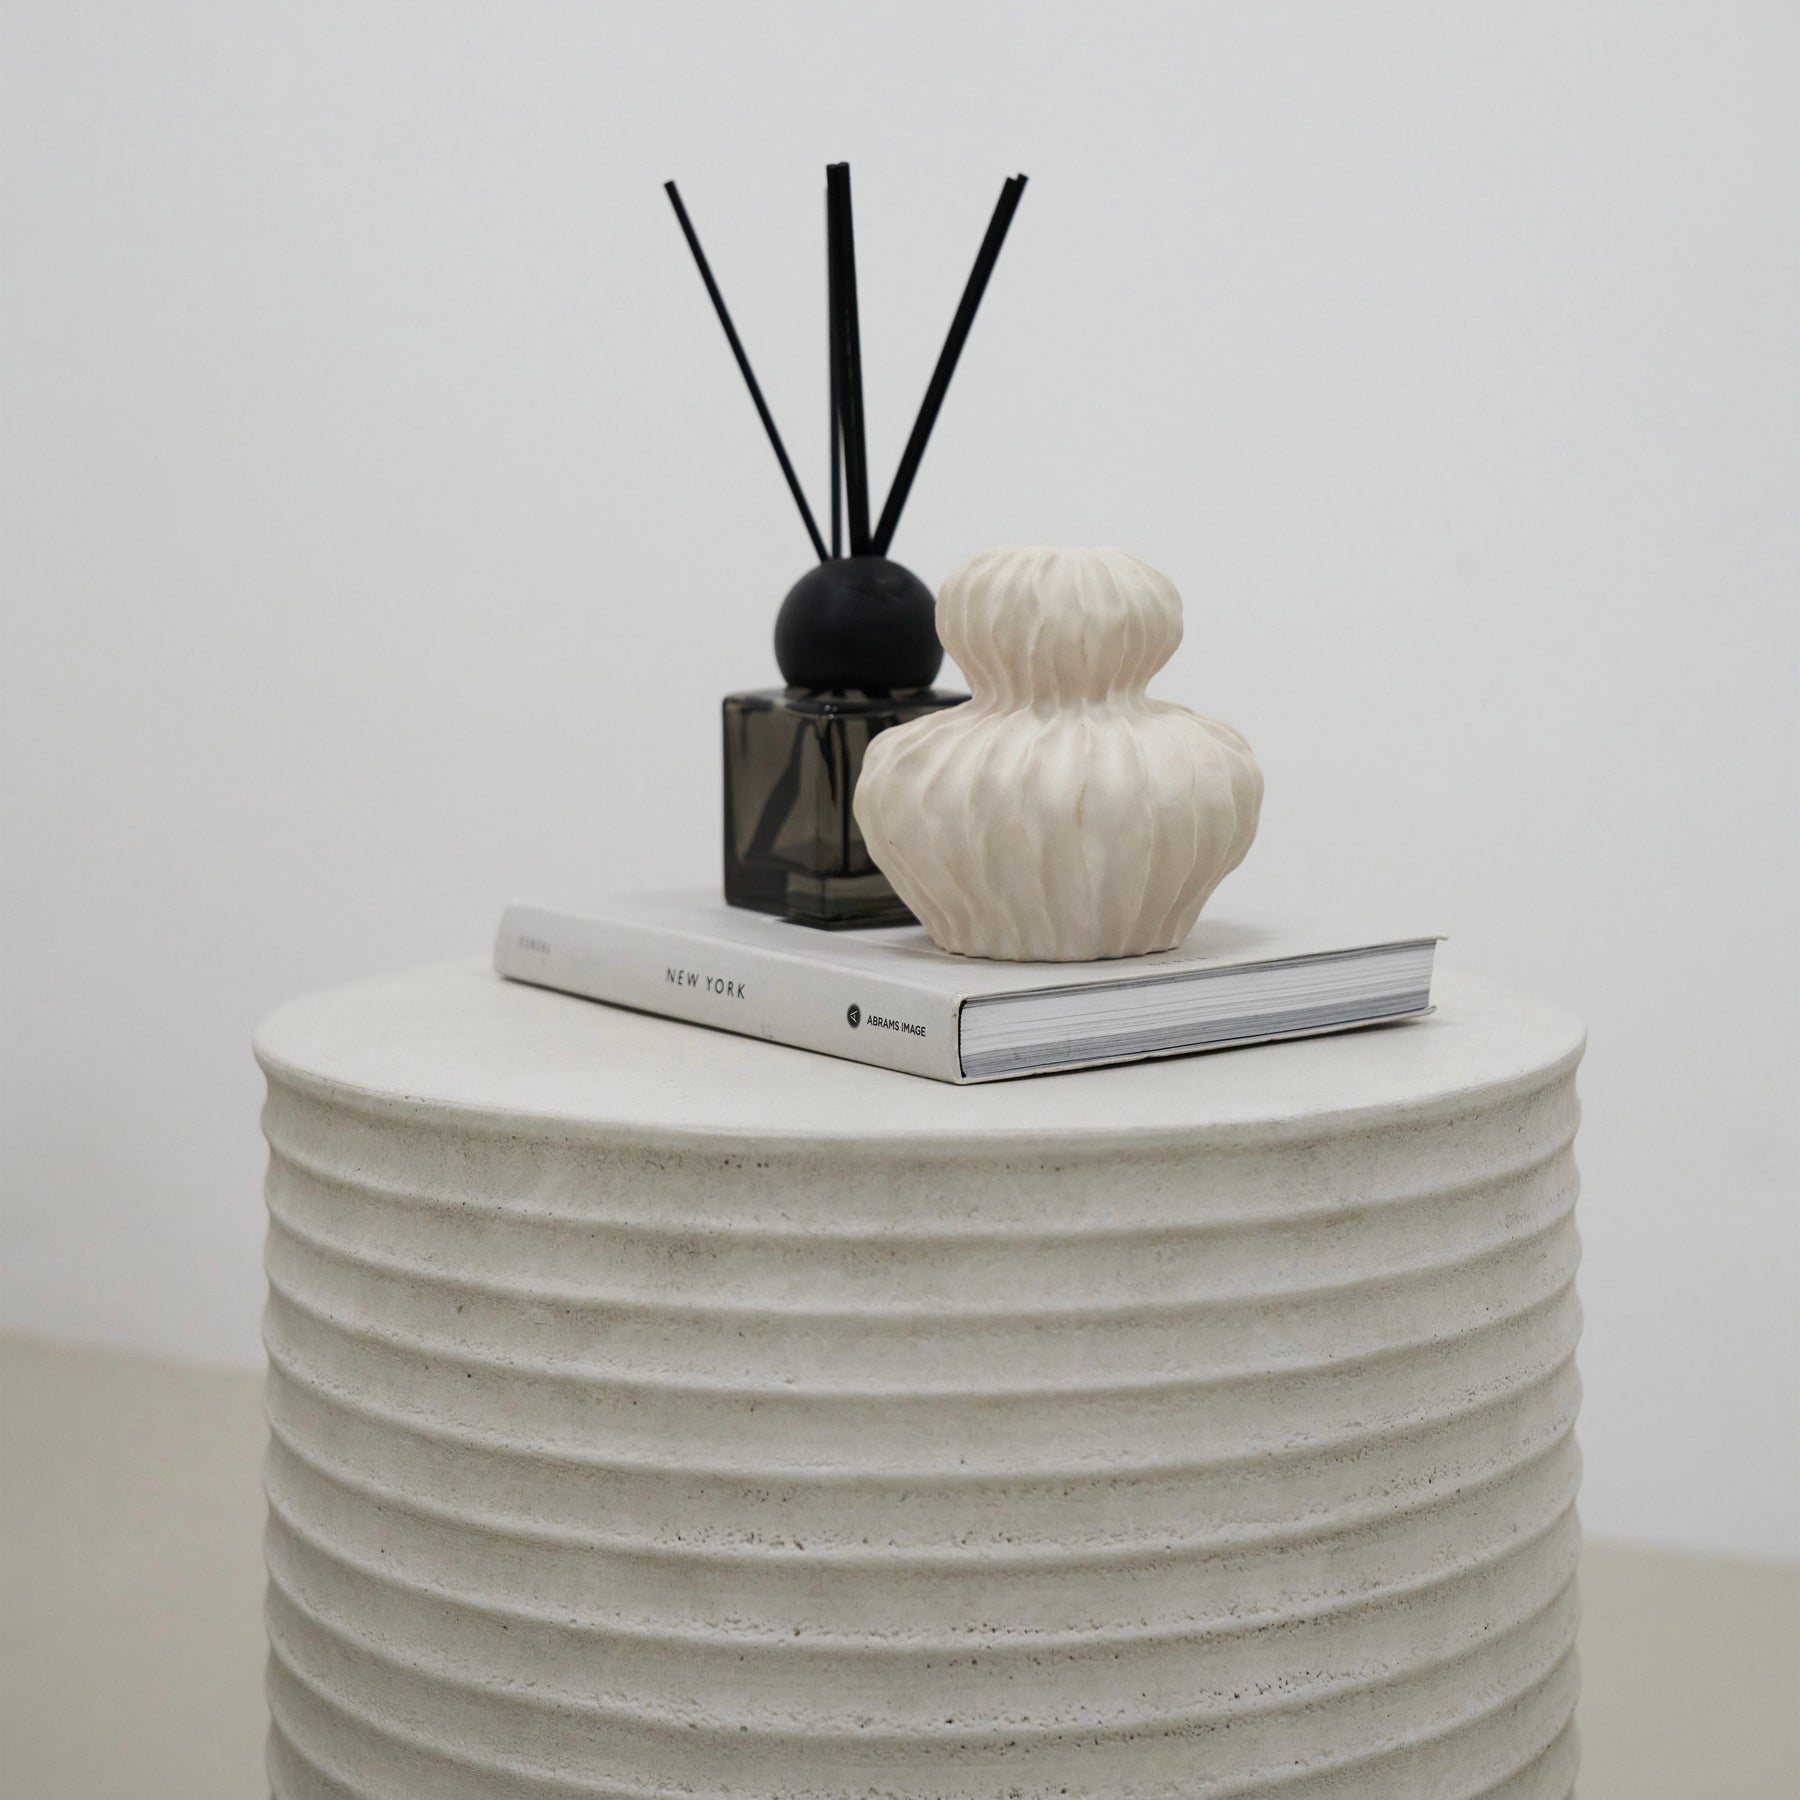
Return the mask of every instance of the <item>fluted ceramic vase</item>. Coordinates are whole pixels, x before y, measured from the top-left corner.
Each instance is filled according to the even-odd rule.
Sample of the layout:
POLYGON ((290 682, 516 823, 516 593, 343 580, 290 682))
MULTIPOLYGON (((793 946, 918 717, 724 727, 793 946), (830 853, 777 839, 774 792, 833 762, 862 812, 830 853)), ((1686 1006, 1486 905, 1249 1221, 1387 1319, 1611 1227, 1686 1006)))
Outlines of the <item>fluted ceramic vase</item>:
POLYGON ((973 699, 959 708, 882 733, 870 746, 853 801, 857 820, 876 863, 942 949, 995 959, 1065 961, 1131 956, 1170 948, 1185 940, 1216 885, 1244 859, 1257 830, 1263 776, 1243 737, 1230 726, 1147 695, 1147 683, 1182 641, 1182 601, 1169 579, 1121 549, 1000 547, 971 558, 946 581, 936 609, 939 637, 968 679, 973 699))

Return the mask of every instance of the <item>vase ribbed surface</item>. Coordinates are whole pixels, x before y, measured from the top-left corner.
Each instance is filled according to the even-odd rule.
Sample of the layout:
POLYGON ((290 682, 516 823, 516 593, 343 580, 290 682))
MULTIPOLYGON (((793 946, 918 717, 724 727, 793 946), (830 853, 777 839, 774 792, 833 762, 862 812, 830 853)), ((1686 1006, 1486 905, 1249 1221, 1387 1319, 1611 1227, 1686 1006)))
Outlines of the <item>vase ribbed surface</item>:
POLYGON ((936 610, 939 635, 971 686, 968 704, 927 714, 872 739, 854 792, 853 809, 872 857, 934 941, 945 950, 990 959, 1063 962, 1139 956, 1183 943, 1217 884, 1243 861, 1256 834, 1265 783, 1249 745, 1232 726, 1147 694, 1147 686, 1183 640, 1182 602, 1170 579, 1119 548, 1002 546, 972 557, 947 578, 936 610))
POLYGON ((1566 1800, 1574 1783, 1576 1493, 1575 1021, 1551 1005, 1477 980, 1440 974, 1434 1018, 1369 1033, 963 1090, 595 1006, 453 966, 391 978, 286 1006, 258 1035, 268 1097, 270 1783, 281 1800, 847 1799, 1254 1796, 1262 1800, 1566 1800))

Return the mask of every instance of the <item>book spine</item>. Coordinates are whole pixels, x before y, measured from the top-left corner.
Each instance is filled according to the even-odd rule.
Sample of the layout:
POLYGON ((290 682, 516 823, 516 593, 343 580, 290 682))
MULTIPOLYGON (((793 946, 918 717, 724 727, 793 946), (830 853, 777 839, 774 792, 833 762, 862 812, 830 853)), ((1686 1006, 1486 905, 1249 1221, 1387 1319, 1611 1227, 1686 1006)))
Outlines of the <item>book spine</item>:
POLYGON ((495 970, 509 978, 627 1007, 939 1080, 961 1083, 958 1000, 902 982, 819 965, 800 956, 700 938, 679 931, 514 902, 503 916, 495 947, 495 970))

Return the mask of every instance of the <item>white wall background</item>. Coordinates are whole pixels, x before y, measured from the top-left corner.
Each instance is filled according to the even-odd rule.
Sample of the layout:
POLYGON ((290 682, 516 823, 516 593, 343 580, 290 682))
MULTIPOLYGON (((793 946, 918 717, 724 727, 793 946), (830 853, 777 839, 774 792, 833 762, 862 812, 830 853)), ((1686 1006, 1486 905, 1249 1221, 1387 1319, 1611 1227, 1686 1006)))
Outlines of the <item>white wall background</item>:
POLYGON ((1746 1552, 1796 1549, 1794 1022, 1796 263, 1790 192, 1796 13, 1784 4, 762 5, 14 0, 6 29, 5 1318, 11 1324, 241 1362, 257 1357, 261 1153, 250 1027, 283 997, 387 966, 484 948, 503 897, 715 874, 718 696, 773 679, 768 631, 807 548, 659 190, 678 174, 804 476, 823 497, 822 164, 855 162, 874 466, 890 470, 1002 176, 1033 180, 896 547, 930 581, 990 541, 1117 541, 1170 571, 1188 598, 1188 640, 1162 687, 1245 728, 1268 771, 1265 827, 1229 899, 1437 920, 1457 961, 1544 988, 1586 1013, 1586 1514, 1591 1532, 1746 1552))

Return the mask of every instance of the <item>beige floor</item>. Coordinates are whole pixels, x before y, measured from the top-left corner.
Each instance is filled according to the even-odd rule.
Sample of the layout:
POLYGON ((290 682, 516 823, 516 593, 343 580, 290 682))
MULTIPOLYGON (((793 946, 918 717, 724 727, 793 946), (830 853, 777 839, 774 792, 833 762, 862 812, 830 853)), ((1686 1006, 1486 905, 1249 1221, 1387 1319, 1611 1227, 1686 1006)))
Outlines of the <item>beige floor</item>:
MULTIPOLYGON (((7 1800, 243 1800, 263 1793, 258 1465, 263 1435, 256 1379, 8 1337, 0 1341, 0 1794, 7 1800)), ((1800 1570, 1594 1546, 1584 1562, 1583 1800, 1791 1800, 1800 1797, 1800 1570)))

